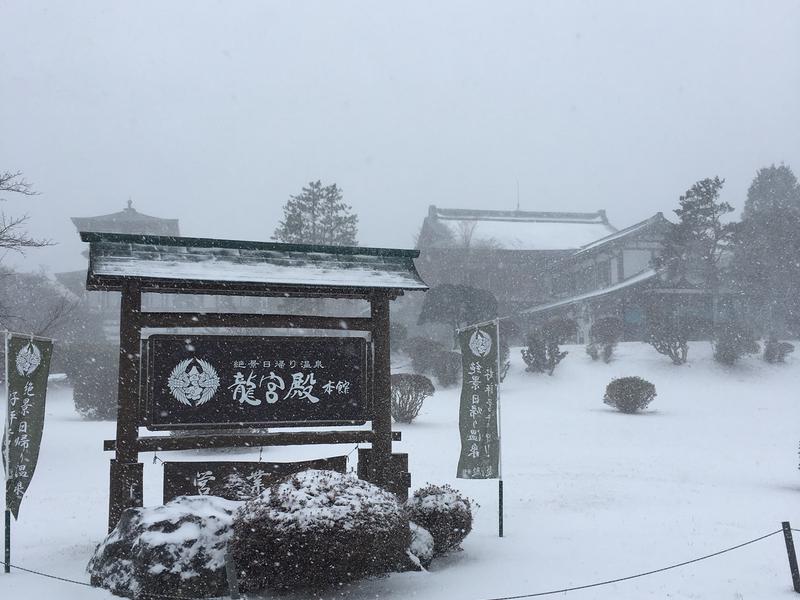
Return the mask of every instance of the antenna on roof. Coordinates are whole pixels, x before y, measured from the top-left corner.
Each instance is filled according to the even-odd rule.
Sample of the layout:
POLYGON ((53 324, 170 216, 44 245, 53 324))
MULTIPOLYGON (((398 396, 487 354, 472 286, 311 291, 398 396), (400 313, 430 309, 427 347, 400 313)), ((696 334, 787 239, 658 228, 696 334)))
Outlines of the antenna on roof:
POLYGON ((516 181, 517 191, 517 196, 516 211, 519 212, 520 210, 520 190, 518 177, 516 181))

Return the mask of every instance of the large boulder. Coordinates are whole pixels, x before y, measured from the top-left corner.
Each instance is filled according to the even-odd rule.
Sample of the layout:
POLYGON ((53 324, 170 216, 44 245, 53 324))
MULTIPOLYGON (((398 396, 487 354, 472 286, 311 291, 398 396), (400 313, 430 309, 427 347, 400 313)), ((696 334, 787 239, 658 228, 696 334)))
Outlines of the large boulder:
POLYGON ((93 585, 103 587, 116 594, 133 598, 147 594, 158 594, 200 598, 225 595, 227 591, 225 557, 232 530, 233 516, 242 503, 211 496, 181 496, 162 506, 129 509, 124 511, 117 526, 97 548, 87 568, 93 585))
POLYGON ((230 548, 239 573, 241 590, 249 592, 270 588, 280 590, 304 588, 322 589, 364 577, 380 575, 401 569, 408 561, 407 551, 411 541, 409 520, 395 495, 353 475, 324 470, 308 470, 293 475, 273 485, 258 497, 246 503, 235 517, 230 548))

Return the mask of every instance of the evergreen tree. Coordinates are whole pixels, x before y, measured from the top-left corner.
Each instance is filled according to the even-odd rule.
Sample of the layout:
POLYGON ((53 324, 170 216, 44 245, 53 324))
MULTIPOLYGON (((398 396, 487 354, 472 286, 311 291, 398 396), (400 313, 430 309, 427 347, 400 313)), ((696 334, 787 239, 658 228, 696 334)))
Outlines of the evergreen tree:
POLYGON ((457 347, 457 329, 464 326, 497 318, 498 310, 497 301, 493 294, 489 291, 464 285, 452 284, 441 284, 430 289, 425 295, 418 321, 419 326, 428 323, 442 323, 452 328, 454 339, 454 347, 457 347))
POLYGON ((780 337, 789 332, 800 332, 800 245, 800 186, 791 169, 786 165, 772 166, 759 170, 749 189, 741 223, 737 230, 734 258, 735 275, 739 288, 744 294, 753 320, 763 333, 780 337))
POLYGON ((724 184, 724 180, 718 177, 702 179, 694 184, 679 200, 680 207, 674 211, 680 222, 666 235, 662 262, 667 265, 670 278, 677 283, 686 284, 698 283, 715 294, 718 292, 720 280, 720 260, 732 241, 736 224, 723 222, 723 217, 734 210, 727 202, 719 202, 719 193, 724 184))
POLYGON ((282 242, 293 243, 331 245, 357 245, 357 215, 351 213, 351 207, 343 201, 341 189, 335 184, 324 186, 318 180, 307 185, 298 196, 291 196, 284 207, 284 218, 276 229, 272 239, 282 242))

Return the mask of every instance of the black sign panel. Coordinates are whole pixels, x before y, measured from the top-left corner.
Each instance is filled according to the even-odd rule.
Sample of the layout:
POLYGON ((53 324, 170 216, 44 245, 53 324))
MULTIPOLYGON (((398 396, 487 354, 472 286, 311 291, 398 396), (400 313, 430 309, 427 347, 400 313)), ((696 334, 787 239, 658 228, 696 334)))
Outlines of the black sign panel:
POLYGON ((365 339, 356 337, 242 336, 216 336, 154 335, 146 340, 147 377, 145 385, 147 393, 146 426, 152 430, 197 428, 258 427, 284 425, 360 424, 371 418, 368 412, 367 348, 365 339))
POLYGON ((246 500, 257 496, 274 482, 291 474, 309 469, 319 469, 346 472, 347 456, 334 457, 287 463, 217 461, 213 462, 163 462, 164 478, 163 501, 165 503, 180 495, 211 495, 233 500, 246 500))

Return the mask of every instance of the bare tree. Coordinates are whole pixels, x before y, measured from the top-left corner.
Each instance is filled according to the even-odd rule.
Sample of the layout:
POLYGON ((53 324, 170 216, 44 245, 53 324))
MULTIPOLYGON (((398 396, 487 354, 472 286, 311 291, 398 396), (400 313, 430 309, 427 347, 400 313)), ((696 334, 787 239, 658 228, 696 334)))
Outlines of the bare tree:
POLYGON ((0 274, 1 283, 0 290, 0 321, 6 327, 15 331, 37 335, 52 335, 58 333, 70 323, 71 317, 80 302, 72 294, 48 278, 44 272, 36 273, 22 273, 5 269, 0 274))
MULTIPOLYGON (((27 248, 51 245, 51 241, 43 239, 32 238, 23 227, 28 220, 28 215, 15 217, 7 215, 0 210, 0 248, 15 251, 22 253, 27 248)), ((24 196, 33 196, 38 195, 30 183, 26 181, 20 171, 0 171, 0 193, 7 192, 24 196)), ((0 196, 0 202, 7 199, 0 196)))

